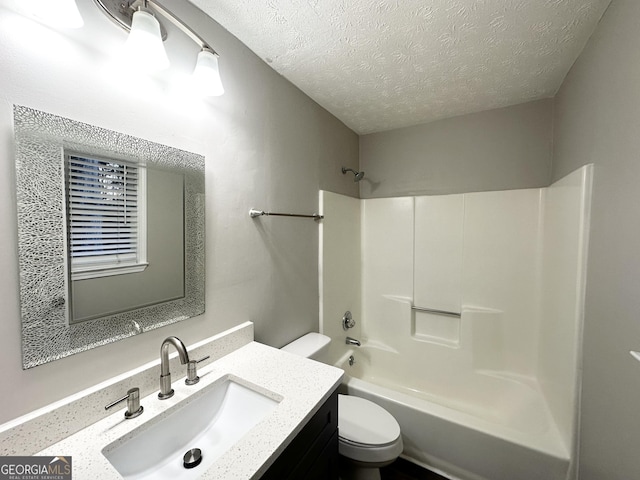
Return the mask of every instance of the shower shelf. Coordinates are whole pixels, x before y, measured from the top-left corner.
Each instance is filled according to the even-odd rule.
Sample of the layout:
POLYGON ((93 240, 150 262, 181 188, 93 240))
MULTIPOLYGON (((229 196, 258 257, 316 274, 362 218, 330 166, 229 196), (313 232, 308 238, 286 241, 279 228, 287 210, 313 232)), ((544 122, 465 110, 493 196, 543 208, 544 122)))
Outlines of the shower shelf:
POLYGON ((289 217, 308 218, 312 218, 317 221, 323 219, 325 215, 315 214, 315 213, 311 215, 283 213, 267 212, 259 210, 251 209, 249 212, 250 216, 253 218, 261 216, 282 216, 289 217))
POLYGON ((461 313, 440 310, 421 307, 416 306, 412 306, 411 309, 415 311, 423 312, 428 313, 459 318, 461 318, 461 313))

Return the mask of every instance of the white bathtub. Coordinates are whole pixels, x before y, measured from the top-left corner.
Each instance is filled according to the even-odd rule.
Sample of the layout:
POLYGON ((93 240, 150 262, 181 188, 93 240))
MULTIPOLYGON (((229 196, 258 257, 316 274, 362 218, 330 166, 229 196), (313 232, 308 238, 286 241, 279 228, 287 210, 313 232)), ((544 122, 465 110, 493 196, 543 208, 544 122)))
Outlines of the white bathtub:
POLYGON ((487 371, 448 375, 446 366, 433 365, 416 375, 403 374, 413 367, 403 364, 407 358, 381 346, 364 344, 351 350, 336 363, 346 372, 343 388, 349 393, 370 399, 387 409, 400 423, 405 448, 403 456, 454 478, 465 480, 566 480, 569 467, 569 455, 541 393, 534 380, 487 371), (352 354, 356 363, 350 367, 348 359, 352 354))

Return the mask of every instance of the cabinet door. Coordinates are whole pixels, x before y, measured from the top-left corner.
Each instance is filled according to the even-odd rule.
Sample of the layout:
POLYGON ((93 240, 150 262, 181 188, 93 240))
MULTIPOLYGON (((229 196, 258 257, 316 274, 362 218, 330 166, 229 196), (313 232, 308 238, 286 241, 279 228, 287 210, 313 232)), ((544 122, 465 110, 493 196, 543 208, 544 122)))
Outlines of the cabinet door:
POLYGON ((309 479, 328 480, 338 480, 338 434, 337 430, 338 412, 337 392, 335 390, 314 416, 310 419, 302 430, 261 478, 265 480, 305 480, 309 479))
POLYGON ((335 432, 321 453, 316 459, 307 472, 300 477, 293 475, 289 477, 289 480, 296 480, 300 478, 307 480, 326 480, 328 479, 337 480, 339 475, 338 433, 335 432))

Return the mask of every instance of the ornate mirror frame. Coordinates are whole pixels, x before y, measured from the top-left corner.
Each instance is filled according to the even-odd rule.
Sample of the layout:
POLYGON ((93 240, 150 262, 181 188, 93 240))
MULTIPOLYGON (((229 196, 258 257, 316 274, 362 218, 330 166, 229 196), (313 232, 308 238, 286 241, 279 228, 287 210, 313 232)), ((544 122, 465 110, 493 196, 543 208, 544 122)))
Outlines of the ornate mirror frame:
POLYGON ((205 308, 204 290, 205 276, 204 248, 205 216, 204 156, 14 104, 14 125, 16 148, 16 172, 19 278, 22 327, 23 368, 26 369, 192 317, 203 313, 205 308), (64 173, 64 153, 66 149, 152 166, 184 175, 185 201, 184 213, 185 227, 184 256, 185 294, 183 298, 79 323, 69 325, 66 314, 68 294, 67 263, 65 244, 66 224, 64 173))

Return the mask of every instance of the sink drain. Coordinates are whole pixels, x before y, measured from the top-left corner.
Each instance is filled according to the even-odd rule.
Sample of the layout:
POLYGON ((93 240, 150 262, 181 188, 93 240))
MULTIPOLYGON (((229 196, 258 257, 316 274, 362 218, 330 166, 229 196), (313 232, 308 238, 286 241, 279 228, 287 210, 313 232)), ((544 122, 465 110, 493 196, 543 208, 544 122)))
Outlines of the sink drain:
POLYGON ((195 448, 186 452, 183 457, 183 466, 188 469, 193 468, 197 466, 201 463, 202 459, 202 453, 199 448, 195 448))

